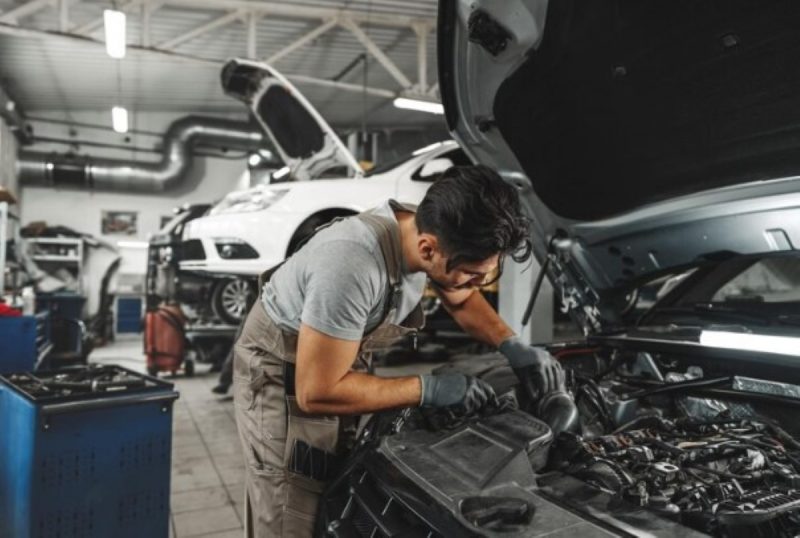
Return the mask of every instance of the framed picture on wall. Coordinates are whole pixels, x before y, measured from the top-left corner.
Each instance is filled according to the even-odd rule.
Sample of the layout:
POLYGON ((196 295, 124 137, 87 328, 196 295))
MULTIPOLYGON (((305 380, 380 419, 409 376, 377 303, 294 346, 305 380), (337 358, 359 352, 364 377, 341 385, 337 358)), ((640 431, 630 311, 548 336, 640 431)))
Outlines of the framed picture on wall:
POLYGON ((137 234, 137 221, 138 213, 129 211, 110 211, 102 210, 102 216, 101 229, 103 235, 117 235, 132 236, 137 234))

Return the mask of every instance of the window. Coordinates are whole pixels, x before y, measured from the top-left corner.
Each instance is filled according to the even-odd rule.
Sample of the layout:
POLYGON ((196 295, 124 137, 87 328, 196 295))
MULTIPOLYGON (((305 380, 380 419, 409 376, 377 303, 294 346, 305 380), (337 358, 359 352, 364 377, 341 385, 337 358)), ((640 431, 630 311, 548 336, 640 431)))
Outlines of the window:
POLYGON ((790 302, 800 301, 800 259, 793 257, 762 259, 720 287, 712 297, 712 302, 751 301, 771 303, 790 302))
POLYGON ((455 149, 431 159, 425 163, 412 174, 411 179, 415 181, 432 182, 436 180, 443 172, 454 166, 458 166, 471 165, 472 163, 461 148, 455 149))

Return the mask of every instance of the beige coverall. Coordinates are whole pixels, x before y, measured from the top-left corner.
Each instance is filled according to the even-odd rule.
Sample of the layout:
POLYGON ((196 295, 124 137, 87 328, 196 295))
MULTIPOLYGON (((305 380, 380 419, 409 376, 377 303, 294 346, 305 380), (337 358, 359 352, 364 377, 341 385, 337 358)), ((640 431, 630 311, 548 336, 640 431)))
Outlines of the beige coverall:
MULTIPOLYGON (((335 471, 333 462, 347 453, 354 443, 358 417, 317 416, 305 414, 297 405, 293 387, 286 387, 286 380, 292 383, 298 335, 282 329, 268 316, 261 302, 257 300, 246 319, 242 332, 234 347, 234 396, 236 420, 246 461, 246 507, 245 536, 258 538, 293 537, 307 537, 312 535, 319 496, 327 480, 335 471)), ((354 370, 371 371, 371 353, 384 348, 424 326, 424 316, 419 304, 401 325, 393 324, 399 302, 402 262, 399 229, 395 220, 365 212, 355 217, 363 220, 377 235, 387 270, 390 295, 382 322, 362 339, 354 370)), ((411 211, 415 209, 391 201, 394 210, 411 211)), ((263 283, 274 271, 263 274, 258 291, 263 290, 263 283)))

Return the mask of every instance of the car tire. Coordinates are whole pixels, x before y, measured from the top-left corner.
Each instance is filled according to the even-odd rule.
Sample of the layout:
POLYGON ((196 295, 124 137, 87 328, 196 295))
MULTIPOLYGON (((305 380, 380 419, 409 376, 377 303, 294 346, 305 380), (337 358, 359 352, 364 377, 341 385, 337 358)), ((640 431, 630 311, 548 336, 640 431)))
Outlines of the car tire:
POLYGON ((290 256, 304 244, 308 237, 312 235, 318 227, 326 223, 327 221, 321 217, 312 217, 305 221, 296 231, 289 245, 287 252, 287 257, 290 256))
POLYGON ((255 294, 255 286, 248 280, 239 278, 221 280, 213 287, 211 295, 211 304, 213 312, 224 322, 233 325, 238 325, 243 320, 247 313, 249 305, 252 304, 255 294))

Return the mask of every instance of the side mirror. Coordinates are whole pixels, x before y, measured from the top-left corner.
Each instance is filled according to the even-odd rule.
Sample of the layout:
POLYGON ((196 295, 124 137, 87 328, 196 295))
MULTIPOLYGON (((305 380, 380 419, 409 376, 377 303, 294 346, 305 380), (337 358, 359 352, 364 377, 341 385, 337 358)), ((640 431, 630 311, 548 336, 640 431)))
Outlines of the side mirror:
POLYGON ((437 158, 431 160, 424 164, 419 173, 420 178, 426 179, 444 172, 455 165, 449 158, 437 158))

